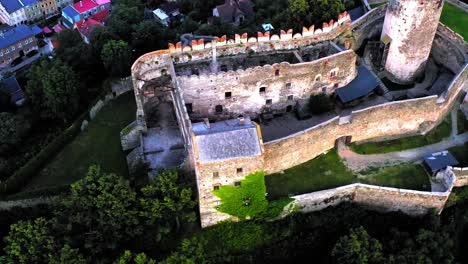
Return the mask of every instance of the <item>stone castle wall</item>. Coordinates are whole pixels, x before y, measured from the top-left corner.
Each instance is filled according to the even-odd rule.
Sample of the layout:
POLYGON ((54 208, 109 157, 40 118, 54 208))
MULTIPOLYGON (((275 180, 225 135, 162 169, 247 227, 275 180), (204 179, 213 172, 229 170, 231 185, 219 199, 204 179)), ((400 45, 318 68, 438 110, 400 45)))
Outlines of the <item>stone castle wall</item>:
POLYGON ((462 167, 453 167, 452 170, 454 173, 456 177, 456 180, 454 184, 455 187, 459 187, 468 185, 468 167, 460 168, 462 167))
POLYGON ((352 202, 373 209, 386 212, 395 211, 400 211, 406 214, 414 216, 423 215, 434 210, 440 214, 451 191, 441 193, 437 192, 429 192, 417 191, 394 188, 382 187, 358 183, 327 190, 300 195, 292 197, 296 205, 300 206, 301 212, 306 213, 321 210, 328 207, 337 205, 343 202, 352 202))
POLYGON ((197 163, 196 167, 197 181, 199 197, 199 203, 200 215, 202 227, 213 225, 221 221, 234 218, 231 216, 217 211, 215 207, 219 204, 220 199, 213 194, 214 187, 224 185, 232 185, 242 180, 248 175, 255 172, 263 170, 264 166, 264 162, 263 155, 259 155, 261 156, 227 160, 223 161, 204 164, 197 163), (243 169, 241 173, 236 172, 239 168, 243 169), (216 172, 217 176, 213 177, 216 172))
POLYGON ((314 61, 295 64, 290 64, 286 62, 279 64, 259 66, 245 70, 222 72, 215 74, 195 76, 181 76, 177 77, 180 86, 183 91, 184 102, 191 104, 193 112, 203 117, 218 118, 232 118, 241 115, 247 115, 253 118, 264 111, 283 112, 289 107, 294 107, 297 99, 308 99, 310 95, 322 92, 331 93, 352 81, 356 76, 356 56, 352 50, 348 50, 314 61), (222 106, 222 113, 216 110, 216 106, 222 106), (226 93, 230 93, 230 97, 226 99, 226 93), (332 71, 336 72, 336 76, 332 76, 332 71))
POLYGON ((461 72, 454 79, 446 92, 438 98, 436 95, 423 98, 392 102, 352 112, 348 117, 336 117, 316 126, 280 139, 265 143, 265 170, 267 174, 278 172, 303 163, 334 147, 336 139, 345 136, 352 136, 352 141, 362 141, 372 139, 384 139, 402 135, 423 134, 440 123, 451 109, 468 78, 468 63, 461 72))

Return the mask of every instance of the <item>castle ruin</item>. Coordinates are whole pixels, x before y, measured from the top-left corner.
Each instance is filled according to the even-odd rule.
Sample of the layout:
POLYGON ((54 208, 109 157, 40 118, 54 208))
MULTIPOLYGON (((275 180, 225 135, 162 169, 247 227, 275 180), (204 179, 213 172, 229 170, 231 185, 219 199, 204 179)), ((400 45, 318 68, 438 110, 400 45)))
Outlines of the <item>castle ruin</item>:
MULTIPOLYGON (((398 136, 425 133, 440 123, 456 101, 468 77, 467 45, 462 38, 438 22, 435 1, 405 1, 391 1, 390 7, 382 6, 353 21, 347 13, 340 14, 338 20, 324 23, 322 28, 304 27, 301 33, 295 33, 291 30, 283 31, 278 35, 259 32, 255 38, 245 34, 235 35, 234 40, 223 36, 212 41, 193 40, 190 47, 179 43, 169 45, 169 49, 157 51, 143 55, 132 65, 132 75, 137 106, 136 120, 121 132, 122 148, 131 151, 127 158, 130 168, 141 162, 150 166, 152 176, 160 169, 178 167, 194 173, 197 182, 199 205, 202 227, 209 226, 233 217, 215 210, 220 201, 212 192, 221 185, 236 185, 250 173, 263 170, 268 174, 278 172, 308 161, 334 147, 338 138, 344 138, 349 142, 393 138, 398 136), (414 98, 396 98, 377 77, 382 74, 364 62, 373 59, 360 54, 374 41, 379 41, 387 34, 391 40, 382 52, 388 52, 386 68, 400 83, 412 80, 423 70, 429 55, 433 65, 448 71, 449 82, 443 82, 437 76, 425 82, 430 86, 419 87, 420 95, 414 98), (335 112, 307 119, 296 119, 294 112, 301 111, 311 95, 325 93, 337 99, 340 105, 335 112), (404 9, 406 5, 410 8, 422 9, 417 19, 401 17, 410 25, 406 36, 422 37, 417 40, 407 38, 395 39, 393 21, 399 16, 394 8, 404 9), (422 18, 429 12, 433 14, 429 30, 422 30, 423 37, 414 33, 422 18), (405 68, 404 73, 392 63, 402 56, 406 62, 398 65, 405 68), (412 58, 411 53, 415 48, 416 44, 422 51, 412 58), (431 3, 415 7, 408 2, 431 3), (378 83, 379 88, 369 86, 378 83)), ((379 189, 357 186, 353 191, 359 190, 359 201, 365 200, 364 189, 370 189, 374 195, 379 189)), ((392 205, 389 195, 386 201, 385 206, 392 205)), ((445 196, 434 200, 444 202, 445 196)), ((411 204, 404 201, 401 206, 411 204)))

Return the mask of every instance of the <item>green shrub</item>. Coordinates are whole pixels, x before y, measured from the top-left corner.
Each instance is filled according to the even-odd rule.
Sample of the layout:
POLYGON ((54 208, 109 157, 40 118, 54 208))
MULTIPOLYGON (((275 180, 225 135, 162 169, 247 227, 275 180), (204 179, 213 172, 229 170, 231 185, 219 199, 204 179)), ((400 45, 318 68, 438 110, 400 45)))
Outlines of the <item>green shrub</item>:
POLYGON ((309 108, 311 113, 314 114, 321 114, 327 112, 328 112, 333 109, 333 104, 330 98, 327 94, 323 93, 320 93, 315 95, 311 95, 311 96, 309 100, 309 108))

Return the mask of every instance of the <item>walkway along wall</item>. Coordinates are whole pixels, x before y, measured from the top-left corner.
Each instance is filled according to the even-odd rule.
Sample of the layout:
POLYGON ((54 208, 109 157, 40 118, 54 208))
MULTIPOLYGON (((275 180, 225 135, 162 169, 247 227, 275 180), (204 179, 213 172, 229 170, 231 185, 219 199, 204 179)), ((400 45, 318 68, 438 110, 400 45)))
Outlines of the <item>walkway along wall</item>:
POLYGON ((281 139, 265 143, 265 170, 267 174, 278 172, 300 164, 312 159, 326 151, 334 147, 336 139, 345 136, 352 136, 352 141, 362 141, 372 139, 385 139, 406 134, 425 134, 441 122, 452 107, 467 81, 468 77, 468 63, 454 79, 447 91, 439 97, 432 96, 416 99, 392 102, 353 112, 347 117, 335 117, 321 124, 281 139))

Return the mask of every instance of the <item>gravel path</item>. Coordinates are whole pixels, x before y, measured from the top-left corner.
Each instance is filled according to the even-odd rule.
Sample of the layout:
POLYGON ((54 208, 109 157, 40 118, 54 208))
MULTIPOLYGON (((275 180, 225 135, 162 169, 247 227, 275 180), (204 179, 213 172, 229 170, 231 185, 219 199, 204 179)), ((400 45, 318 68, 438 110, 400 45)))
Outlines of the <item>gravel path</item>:
POLYGON ((418 148, 403 151, 380 154, 361 155, 354 152, 347 147, 340 143, 338 151, 339 154, 350 169, 358 172, 370 167, 380 167, 398 163, 411 162, 415 162, 432 153, 449 149, 449 148, 461 145, 468 141, 468 131, 462 134, 448 138, 438 143, 418 148))

